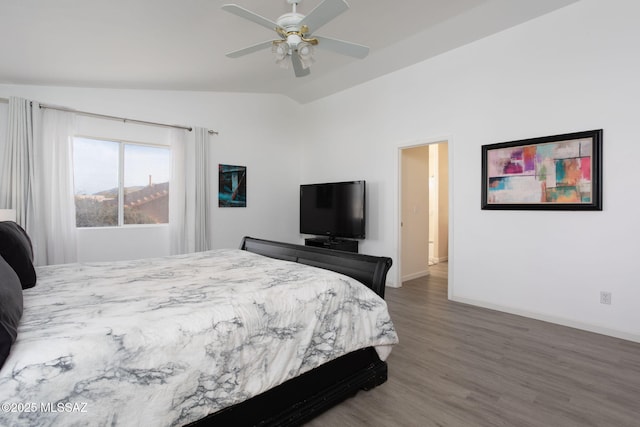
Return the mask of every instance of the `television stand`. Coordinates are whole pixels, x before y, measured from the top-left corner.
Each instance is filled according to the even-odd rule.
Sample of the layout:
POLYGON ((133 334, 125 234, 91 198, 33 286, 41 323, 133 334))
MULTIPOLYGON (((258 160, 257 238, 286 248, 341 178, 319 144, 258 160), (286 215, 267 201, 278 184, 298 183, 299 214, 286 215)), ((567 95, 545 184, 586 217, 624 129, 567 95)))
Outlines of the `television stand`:
POLYGON ((322 247, 328 249, 345 251, 349 252, 358 253, 358 241, 356 240, 337 239, 316 237, 317 238, 305 238, 305 246, 322 247))

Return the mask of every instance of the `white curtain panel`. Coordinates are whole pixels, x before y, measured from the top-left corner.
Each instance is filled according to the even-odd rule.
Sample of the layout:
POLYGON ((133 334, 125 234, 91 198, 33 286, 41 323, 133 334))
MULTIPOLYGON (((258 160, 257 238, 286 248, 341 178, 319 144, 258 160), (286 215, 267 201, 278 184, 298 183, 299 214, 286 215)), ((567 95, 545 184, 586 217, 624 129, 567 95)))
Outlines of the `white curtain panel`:
POLYGON ((187 137, 186 131, 172 130, 171 140, 172 158, 172 175, 169 194, 170 200, 169 214, 170 232, 170 254, 179 254, 210 250, 210 244, 212 188, 209 155, 210 157, 208 129, 195 127, 193 134, 187 137))
POLYGON ((73 170, 73 137, 75 133, 75 114, 67 112, 48 109, 44 109, 42 117, 42 133, 35 140, 35 154, 36 164, 35 179, 37 183, 35 216, 40 230, 44 235, 44 246, 37 255, 36 264, 57 264, 77 262, 77 241, 73 170))
POLYGON ((172 170, 169 191, 169 216, 170 238, 170 254, 180 254, 193 252, 195 247, 192 240, 188 238, 193 234, 189 232, 189 224, 187 224, 187 195, 188 179, 187 172, 189 169, 187 158, 189 151, 194 151, 188 149, 189 141, 187 137, 187 131, 179 129, 172 129, 170 132, 170 140, 172 163, 172 170))
POLYGON ((13 96, 9 101, 7 134, 1 170, 0 193, 0 207, 14 209, 16 213, 16 222, 25 228, 31 239, 34 253, 34 264, 41 265, 73 262, 77 260, 73 179, 72 144, 74 116, 70 113, 48 110, 41 110, 38 103, 13 96))
POLYGON ((205 251, 210 249, 210 220, 212 197, 211 178, 209 157, 210 155, 209 134, 209 130, 205 128, 195 127, 195 148, 196 152, 195 175, 195 251, 205 251))
POLYGON ((33 202, 34 198, 33 190, 34 186, 34 111, 37 116, 40 112, 37 104, 32 105, 31 101, 22 98, 10 97, 9 102, 6 140, 4 146, 3 163, 0 169, 0 208, 12 209, 16 210, 16 222, 29 232, 34 210, 33 202))

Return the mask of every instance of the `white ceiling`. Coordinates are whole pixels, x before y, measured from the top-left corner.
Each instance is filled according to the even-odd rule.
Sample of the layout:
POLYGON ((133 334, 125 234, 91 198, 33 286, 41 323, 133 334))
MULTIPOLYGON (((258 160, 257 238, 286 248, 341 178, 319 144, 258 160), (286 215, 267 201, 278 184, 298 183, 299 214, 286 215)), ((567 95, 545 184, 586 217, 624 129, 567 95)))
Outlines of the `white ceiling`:
MULTIPOLYGON (((296 79, 291 69, 285 70, 275 64, 269 49, 236 59, 227 58, 224 53, 278 37, 267 29, 220 10, 223 4, 232 2, 275 21, 279 15, 290 11, 290 6, 282 0, 0 0, 0 83, 92 87, 265 93, 280 93, 301 103, 309 102, 426 59, 557 9, 577 0, 349 0, 350 9, 320 29, 317 34, 367 45, 372 49, 367 58, 360 60, 317 49, 310 76, 296 79)), ((321 0, 303 0, 297 11, 305 14, 319 4, 321 0)))

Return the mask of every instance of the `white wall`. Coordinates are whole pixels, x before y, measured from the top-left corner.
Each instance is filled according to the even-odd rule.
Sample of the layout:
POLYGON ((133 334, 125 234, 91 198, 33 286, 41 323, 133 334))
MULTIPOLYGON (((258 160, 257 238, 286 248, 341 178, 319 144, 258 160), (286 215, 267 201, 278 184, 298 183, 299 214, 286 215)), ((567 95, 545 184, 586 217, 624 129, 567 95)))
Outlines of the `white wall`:
MULTIPOLYGON (((303 149, 302 181, 366 179, 374 194, 368 207, 369 235, 361 246, 362 252, 397 256, 398 147, 424 140, 449 140, 451 213, 450 270, 450 298, 640 341, 640 288, 635 267, 640 231, 638 198, 633 195, 635 166, 640 155, 637 130, 640 60, 637 50, 640 40, 640 3, 635 0, 584 0, 537 19, 411 67, 305 106, 305 115, 318 118, 303 149), (481 145, 600 128, 604 128, 604 212, 565 212, 481 211, 480 206, 481 145), (612 291, 612 306, 599 304, 599 291, 612 291)), ((398 277, 394 269, 389 277, 398 277)))
POLYGON ((437 150, 438 156, 438 173, 436 177, 437 183, 437 191, 438 201, 437 205, 438 211, 438 219, 434 252, 436 262, 443 262, 448 260, 448 255, 449 249, 448 245, 449 233, 449 177, 448 154, 448 144, 445 143, 441 144, 437 144, 433 147, 437 150))
POLYGON ((402 194, 401 211, 402 232, 401 239, 402 252, 401 269, 402 282, 424 276, 429 274, 428 260, 429 256, 429 231, 432 224, 429 211, 432 207, 430 203, 429 172, 430 154, 430 145, 417 147, 403 150, 401 156, 401 190, 402 194))
MULTIPOLYGON (((291 124, 300 122, 297 115, 301 107, 283 96, 197 92, 91 89, 56 87, 0 85, 0 97, 16 96, 85 111, 150 121, 206 127, 217 130, 220 134, 212 138, 212 187, 217 200, 217 165, 221 163, 247 166, 247 208, 214 208, 213 247, 238 247, 243 235, 293 242, 299 241, 298 226, 298 197, 300 149, 295 138, 289 138, 291 124)), ((79 247, 81 261, 125 259, 165 255, 169 253, 167 226, 145 226, 132 229, 110 229, 80 230, 79 247)), ((81 132, 93 136, 107 136, 99 133, 119 134, 122 123, 101 121, 101 129, 95 130, 84 120, 81 132)), ((147 142, 157 137, 160 128, 139 126, 135 129, 126 131, 135 136, 125 138, 147 142)), ((0 144, 4 143, 4 131, 6 119, 6 104, 0 104, 0 130, 3 131, 0 144)))

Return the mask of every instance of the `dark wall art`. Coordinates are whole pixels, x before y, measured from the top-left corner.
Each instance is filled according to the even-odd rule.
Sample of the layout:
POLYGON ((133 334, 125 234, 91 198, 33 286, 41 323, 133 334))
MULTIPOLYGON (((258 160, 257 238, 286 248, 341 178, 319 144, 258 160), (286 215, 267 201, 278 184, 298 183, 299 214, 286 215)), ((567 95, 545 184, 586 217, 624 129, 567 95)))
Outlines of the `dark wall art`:
POLYGON ((219 207, 247 207, 246 184, 247 178, 246 180, 247 168, 244 166, 228 165, 219 164, 219 196, 218 194, 219 207))

